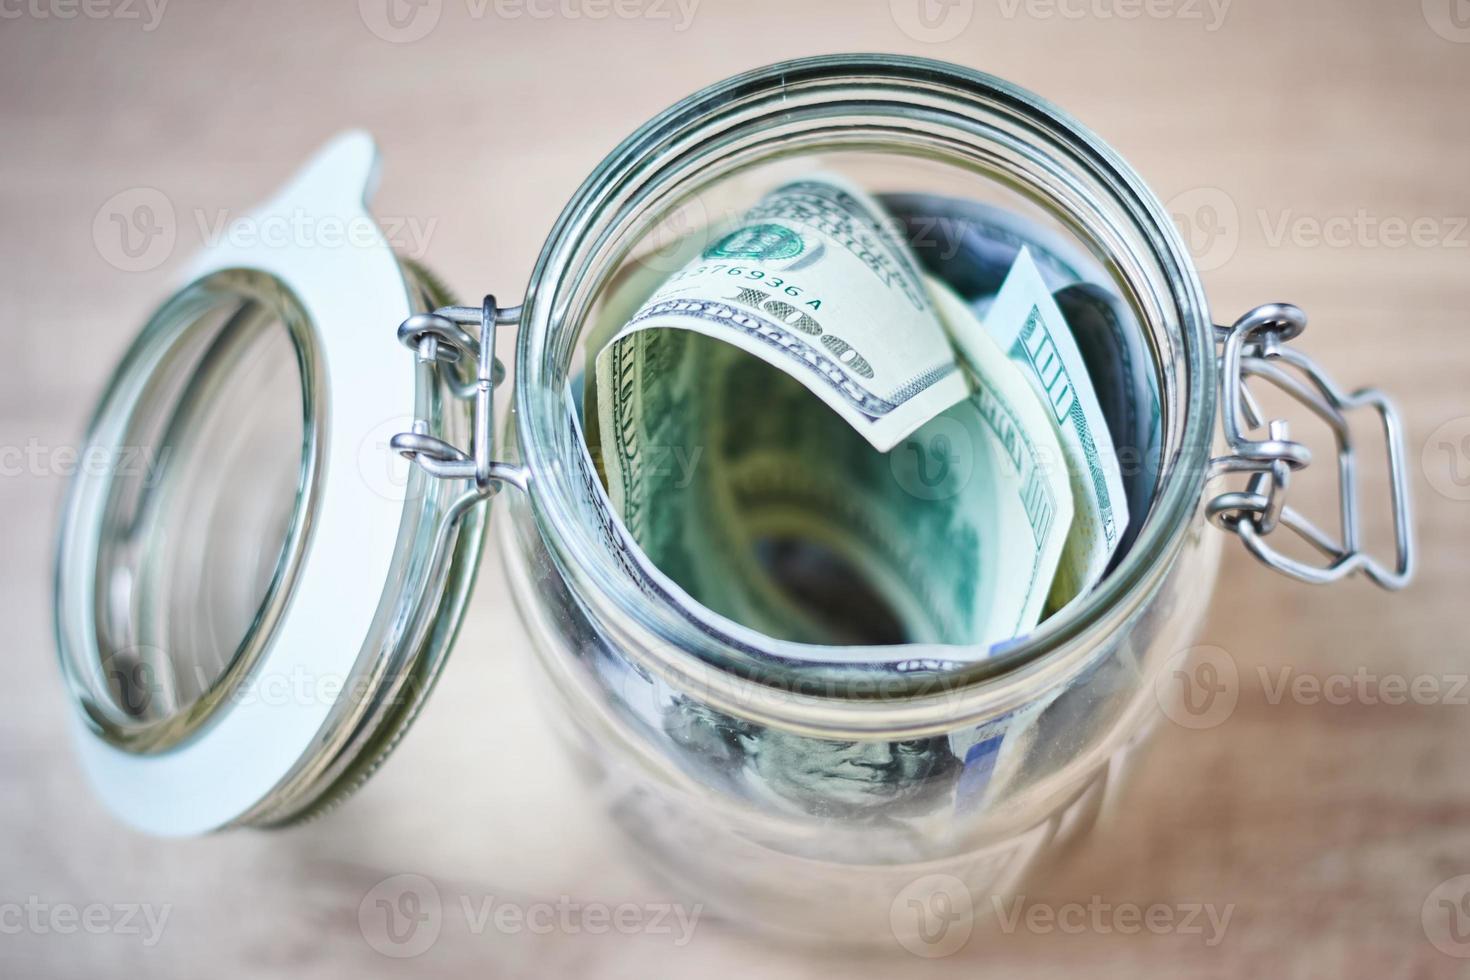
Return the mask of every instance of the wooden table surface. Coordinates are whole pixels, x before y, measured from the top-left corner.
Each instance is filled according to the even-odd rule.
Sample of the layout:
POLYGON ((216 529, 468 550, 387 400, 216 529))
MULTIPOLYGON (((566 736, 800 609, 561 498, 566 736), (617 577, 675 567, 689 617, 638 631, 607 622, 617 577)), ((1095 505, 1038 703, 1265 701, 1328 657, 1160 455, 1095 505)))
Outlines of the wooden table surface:
MULTIPOLYGON (((913 1, 649 0, 427 0, 388 21, 384 4, 29 0, 0 6, 0 292, 6 313, 0 369, 0 611, 9 676, 0 693, 0 975, 23 976, 377 975, 790 977, 852 975, 1418 977, 1470 975, 1455 943, 1470 860, 1470 698, 1466 619, 1470 534, 1470 11, 1463 0, 1151 0, 954 0, 920 23, 913 1), (1271 299, 1300 303, 1314 320, 1301 344, 1346 384, 1378 383, 1397 397, 1405 418, 1421 560, 1413 587, 1392 596, 1359 581, 1315 589, 1269 573, 1231 543, 1201 642, 1225 649, 1239 670, 1239 702, 1227 722, 1200 732, 1167 725, 1141 760, 1117 821, 1036 887, 1037 901, 1232 908, 1220 943, 1187 932, 1027 931, 985 937, 940 960, 784 949, 706 921, 682 948, 666 936, 478 931, 448 915, 437 943, 411 961, 380 956, 360 930, 357 911, 374 885, 394 873, 424 874, 447 897, 613 901, 658 894, 631 864, 549 740, 497 558, 489 557, 461 643, 428 713, 370 788, 332 818, 289 831, 158 842, 122 829, 93 799, 73 759, 49 626, 51 553, 66 460, 111 364, 218 215, 257 202, 333 131, 360 124, 379 138, 385 166, 376 211, 421 234, 408 244, 460 291, 516 294, 557 211, 602 155, 647 116, 704 83, 780 58, 849 49, 918 53, 986 69, 1049 96, 1110 140, 1191 226, 1217 321, 1271 299), (174 240, 129 258, 108 215, 133 213, 141 193, 160 193, 173 211, 174 240), (1395 704, 1394 686, 1419 680, 1421 696, 1395 704), (1282 672, 1309 685, 1281 696, 1282 672)), ((1368 459, 1369 529, 1381 541, 1383 479, 1368 459)))

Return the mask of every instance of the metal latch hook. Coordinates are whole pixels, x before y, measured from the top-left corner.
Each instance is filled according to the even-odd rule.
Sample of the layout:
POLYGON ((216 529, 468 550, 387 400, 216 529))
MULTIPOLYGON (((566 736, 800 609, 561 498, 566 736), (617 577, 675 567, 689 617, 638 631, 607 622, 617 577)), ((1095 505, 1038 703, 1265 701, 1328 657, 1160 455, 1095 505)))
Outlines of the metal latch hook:
POLYGON ((427 420, 416 419, 412 431, 392 436, 390 447, 437 479, 473 481, 475 495, 480 498, 492 496, 506 483, 525 490, 528 475, 523 467, 494 459, 494 389, 505 379, 504 367, 494 355, 496 327, 519 322, 521 307, 499 308, 494 297, 487 294, 481 307, 447 306, 409 317, 398 328, 398 339, 422 360, 453 364, 471 356, 476 366, 474 384, 461 394, 473 399, 472 445, 468 453, 429 433, 427 420), (479 326, 478 337, 467 332, 466 326, 479 326))
POLYGON ((1279 303, 1256 307, 1228 328, 1216 326, 1216 337, 1220 344, 1221 422, 1230 453, 1211 459, 1209 477, 1242 472, 1251 474, 1245 490, 1219 493, 1206 504, 1207 517, 1218 526, 1235 532, 1244 545, 1264 563, 1298 580, 1325 585, 1362 570, 1379 586, 1392 590, 1402 589, 1412 577, 1415 553, 1401 419, 1389 398, 1376 388, 1344 393, 1304 354, 1286 345, 1306 328, 1306 315, 1296 306, 1279 303), (1336 538, 1323 531, 1285 502, 1292 473, 1308 466, 1312 457, 1306 446, 1291 440, 1288 420, 1275 418, 1266 423, 1267 439, 1251 439, 1247 432, 1262 428, 1263 417, 1245 382, 1252 377, 1265 379, 1309 409, 1332 429, 1337 445, 1341 528, 1336 538), (1392 570, 1362 550, 1356 462, 1347 412, 1362 407, 1373 408, 1379 415, 1387 446, 1396 561, 1392 570), (1268 543, 1267 536, 1284 525, 1325 555, 1326 562, 1317 565, 1288 557, 1268 543))

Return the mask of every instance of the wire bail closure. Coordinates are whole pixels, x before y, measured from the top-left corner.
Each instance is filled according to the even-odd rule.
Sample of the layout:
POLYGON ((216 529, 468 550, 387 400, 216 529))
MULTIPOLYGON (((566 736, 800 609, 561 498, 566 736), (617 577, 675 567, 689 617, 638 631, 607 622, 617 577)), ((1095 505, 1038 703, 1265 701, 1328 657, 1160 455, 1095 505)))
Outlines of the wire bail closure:
POLYGON ((472 445, 468 453, 429 433, 429 421, 416 418, 411 432, 396 434, 390 441, 390 447, 437 479, 473 481, 476 499, 492 497, 506 483, 525 490, 527 474, 523 467, 494 459, 494 388, 505 379, 504 365, 494 356, 496 326, 517 324, 522 307, 499 308, 493 295, 487 295, 480 307, 448 306, 409 317, 397 329, 398 340, 415 353, 421 363, 457 364, 465 357, 473 357, 477 366, 473 385, 457 388, 457 395, 474 399, 472 445), (471 334, 464 327, 479 325, 478 337, 471 334))
MULTIPOLYGON (((1260 561, 1291 577, 1313 584, 1329 584, 1361 571, 1385 590, 1401 590, 1413 577, 1414 551, 1401 419, 1387 394, 1369 387, 1345 394, 1304 354, 1286 345, 1306 328, 1306 314, 1293 304, 1277 303, 1255 307, 1229 327, 1214 327, 1220 345, 1221 424, 1230 453, 1210 459, 1208 479, 1235 473, 1250 473, 1245 489, 1220 492, 1206 504, 1206 516, 1220 528, 1234 532, 1260 561), (1340 526, 1336 539, 1285 502, 1292 475, 1312 463, 1309 448, 1291 439, 1288 419, 1265 420, 1246 383, 1249 378, 1264 378, 1310 410, 1331 428, 1337 444, 1340 526), (1346 413, 1364 406, 1378 412, 1386 440, 1394 527, 1395 565, 1390 569, 1362 549, 1355 450, 1346 413), (1326 556, 1325 563, 1313 564, 1288 557, 1265 539, 1282 526, 1292 531, 1326 556), (1248 433, 1265 427, 1265 438, 1251 438, 1248 433)), ((526 490, 528 474, 524 467, 494 459, 494 388, 504 380, 504 366, 494 356, 496 327, 518 323, 522 307, 500 308, 489 294, 480 307, 448 306, 409 317, 398 327, 397 338, 424 363, 458 364, 466 356, 476 359, 474 385, 456 388, 458 394, 474 400, 472 446, 468 453, 429 433, 428 421, 416 418, 412 431, 393 436, 390 447, 437 479, 472 481, 467 497, 476 501, 495 495, 505 483, 526 490), (477 337, 464 328, 479 326, 477 337)))
POLYGON ((1245 490, 1221 492, 1207 503, 1206 514, 1215 525, 1234 532, 1257 559, 1293 578, 1315 584, 1331 583, 1363 570, 1378 586, 1395 591, 1407 585, 1413 573, 1414 551, 1401 419, 1388 396, 1376 389, 1365 388, 1344 394, 1309 357, 1285 345, 1304 330, 1308 319, 1302 310, 1292 304, 1267 304, 1249 311, 1230 327, 1215 326, 1216 340, 1221 343, 1220 370, 1222 427, 1231 453, 1210 460, 1209 478, 1242 471, 1251 474, 1245 490), (1252 377, 1265 379, 1312 411, 1336 436, 1341 529, 1334 539, 1285 502, 1292 473, 1309 466, 1312 456, 1306 446, 1291 440, 1287 419, 1273 419, 1265 423, 1266 439, 1250 439, 1246 432, 1263 427, 1262 413, 1245 382, 1252 377), (1365 406, 1378 412, 1387 445, 1395 545, 1395 565, 1391 570, 1362 550, 1355 454, 1346 412, 1365 406), (1284 525, 1327 557, 1322 565, 1292 559, 1269 544, 1266 537, 1284 525))

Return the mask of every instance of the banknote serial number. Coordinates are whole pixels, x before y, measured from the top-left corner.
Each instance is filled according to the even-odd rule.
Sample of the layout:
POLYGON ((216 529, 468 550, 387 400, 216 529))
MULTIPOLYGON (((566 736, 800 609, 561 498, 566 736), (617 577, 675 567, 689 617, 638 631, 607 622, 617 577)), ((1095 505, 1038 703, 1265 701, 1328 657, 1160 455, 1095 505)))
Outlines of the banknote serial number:
POLYGON ((670 278, 669 285, 691 277, 701 279, 706 283, 728 278, 732 292, 718 297, 721 302, 742 306, 771 318, 785 328, 815 338, 846 371, 866 380, 872 380, 877 375, 871 360, 843 338, 827 332, 814 315, 822 306, 821 298, 809 298, 806 290, 764 270, 742 265, 715 263, 689 268, 670 278))
MULTIPOLYGON (((764 270, 747 266, 718 263, 702 265, 681 270, 669 279, 669 284, 686 279, 711 275, 724 275, 734 279, 758 282, 766 289, 776 291, 787 297, 798 298, 808 295, 807 288, 789 283, 786 278, 772 274, 764 270)), ((812 298, 803 301, 803 305, 814 311, 821 308, 823 301, 819 298, 812 298)))

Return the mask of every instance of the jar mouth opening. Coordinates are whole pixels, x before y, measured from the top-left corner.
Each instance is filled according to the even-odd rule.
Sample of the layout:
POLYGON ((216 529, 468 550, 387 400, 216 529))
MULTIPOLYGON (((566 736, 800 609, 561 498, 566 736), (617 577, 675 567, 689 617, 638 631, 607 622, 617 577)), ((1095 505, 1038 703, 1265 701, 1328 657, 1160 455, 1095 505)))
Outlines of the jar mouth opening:
POLYGON ((768 686, 822 697, 906 699, 967 687, 1046 666, 1086 650, 1085 638, 1109 628, 1146 596, 1181 545, 1202 490, 1214 411, 1213 331, 1196 272, 1164 207, 1111 149, 1060 110, 993 76, 927 60, 876 54, 807 58, 759 69, 700 91, 649 122, 609 155, 564 210, 541 253, 528 290, 517 354, 516 419, 518 442, 529 472, 532 512, 549 551, 590 615, 623 634, 631 656, 646 652, 664 669, 709 668, 768 686), (895 678, 875 689, 853 689, 850 676, 830 665, 774 663, 698 628, 630 581, 599 535, 611 516, 590 507, 569 453, 587 453, 570 415, 567 391, 590 307, 619 264, 659 221, 687 213, 687 202, 708 199, 713 186, 776 160, 833 153, 893 158, 982 178, 1049 213, 1101 259, 1143 324, 1158 373, 1163 413, 1162 468, 1141 530, 1128 552, 1091 592, 1013 644, 962 667, 895 678))

